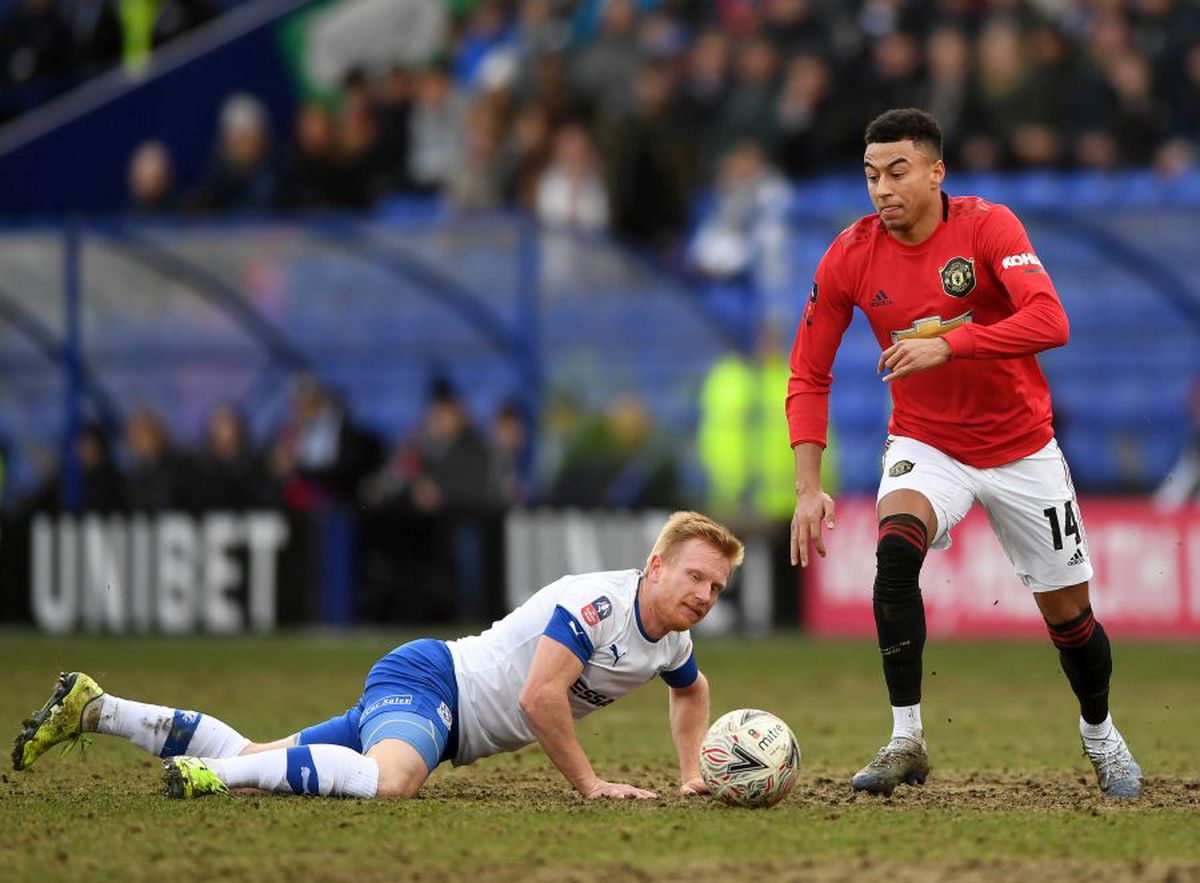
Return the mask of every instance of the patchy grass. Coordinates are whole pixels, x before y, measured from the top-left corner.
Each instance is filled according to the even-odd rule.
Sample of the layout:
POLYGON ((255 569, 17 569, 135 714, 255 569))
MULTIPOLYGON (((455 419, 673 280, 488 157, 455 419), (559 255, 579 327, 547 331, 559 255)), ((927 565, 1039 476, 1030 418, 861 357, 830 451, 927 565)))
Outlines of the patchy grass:
MULTIPOLYGON (((1200 880, 1200 774, 1195 756, 1200 719, 1200 655, 1192 645, 1118 645, 1113 697, 1116 718, 1148 775, 1147 796, 1134 804, 1101 799, 1075 732, 1076 709, 1050 644, 930 644, 926 656, 925 716, 934 772, 925 788, 901 788, 891 799, 852 798, 846 782, 886 737, 891 724, 876 649, 864 642, 817 642, 784 635, 766 640, 701 640, 697 656, 713 687, 713 716, 735 707, 765 707, 789 721, 801 744, 805 764, 799 787, 783 804, 766 811, 732 810, 709 801, 674 797, 676 766, 666 721, 665 687, 655 683, 584 721, 579 732, 601 776, 656 788, 663 799, 649 804, 586 803, 577 799, 536 748, 435 774, 421 798, 411 801, 357 801, 247 795, 179 803, 160 796, 157 760, 118 740, 98 736, 84 757, 47 755, 27 772, 0 777, 0 876, 4 880, 329 880, 356 883, 373 880, 723 880, 770 874, 784 879, 839 880, 884 875, 890 880, 1200 880)), ((352 705, 369 664, 405 637, 368 632, 345 637, 284 636, 261 639, 49 638, 10 633, 0 638, 0 720, 14 736, 21 718, 43 703, 59 670, 87 670, 114 694, 207 711, 255 739, 278 738, 352 705)))

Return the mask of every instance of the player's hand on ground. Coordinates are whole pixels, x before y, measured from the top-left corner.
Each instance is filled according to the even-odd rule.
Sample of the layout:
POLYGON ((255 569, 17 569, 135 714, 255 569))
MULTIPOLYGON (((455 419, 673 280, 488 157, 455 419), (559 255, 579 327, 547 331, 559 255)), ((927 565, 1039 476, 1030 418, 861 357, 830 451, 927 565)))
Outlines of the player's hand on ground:
POLYGON ((833 530, 835 523, 835 505, 833 499, 822 491, 798 494, 796 507, 791 524, 791 562, 794 567, 798 563, 803 567, 807 567, 809 558, 809 547, 810 541, 820 557, 825 557, 826 553, 822 535, 822 526, 833 530))
POLYGON ((593 786, 583 795, 587 799, 600 799, 604 798, 617 799, 656 799, 658 795, 654 792, 623 783, 612 783, 601 780, 597 780, 593 786))
POLYGON ((877 373, 889 372, 881 379, 886 383, 917 372, 927 370, 943 364, 950 359, 951 353, 950 346, 942 337, 932 338, 903 340, 886 349, 881 355, 877 367, 877 373))
POLYGON ((697 776, 688 780, 682 784, 679 790, 680 795, 686 797, 707 795, 711 793, 707 785, 701 777, 697 776))

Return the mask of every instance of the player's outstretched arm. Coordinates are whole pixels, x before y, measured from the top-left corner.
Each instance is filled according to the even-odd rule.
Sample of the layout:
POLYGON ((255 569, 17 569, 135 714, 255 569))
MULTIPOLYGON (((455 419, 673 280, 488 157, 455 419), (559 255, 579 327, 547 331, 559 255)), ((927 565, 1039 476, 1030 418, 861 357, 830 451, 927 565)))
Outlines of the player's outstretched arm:
POLYGON ((526 681, 519 698, 519 704, 540 744, 557 768, 582 796, 589 799, 603 797, 646 799, 657 797, 655 793, 626 784, 605 782, 596 775, 577 738, 568 698, 569 689, 582 673, 582 663, 571 650, 549 637, 541 636, 526 681))
POLYGON ((681 784, 680 793, 685 796, 708 794, 709 790, 700 773, 699 762, 700 749, 709 724, 710 703, 708 683, 702 672, 692 684, 683 688, 670 688, 669 713, 672 736, 679 759, 681 784))

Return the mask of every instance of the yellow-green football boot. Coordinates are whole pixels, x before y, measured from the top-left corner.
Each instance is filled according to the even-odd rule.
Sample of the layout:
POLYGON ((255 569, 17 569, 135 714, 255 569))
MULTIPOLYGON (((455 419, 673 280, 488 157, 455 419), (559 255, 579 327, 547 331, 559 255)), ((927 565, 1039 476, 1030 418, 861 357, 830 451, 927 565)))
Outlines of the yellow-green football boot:
POLYGON ((229 789, 213 771, 199 758, 183 756, 164 759, 162 778, 165 792, 168 797, 179 799, 189 799, 214 794, 229 794, 229 789))
POLYGON ((103 695, 103 689, 88 675, 80 672, 60 673, 53 695, 34 716, 22 722, 22 729, 14 741, 12 760, 14 770, 26 769, 51 747, 67 741, 78 741, 84 732, 83 717, 89 705, 103 695))

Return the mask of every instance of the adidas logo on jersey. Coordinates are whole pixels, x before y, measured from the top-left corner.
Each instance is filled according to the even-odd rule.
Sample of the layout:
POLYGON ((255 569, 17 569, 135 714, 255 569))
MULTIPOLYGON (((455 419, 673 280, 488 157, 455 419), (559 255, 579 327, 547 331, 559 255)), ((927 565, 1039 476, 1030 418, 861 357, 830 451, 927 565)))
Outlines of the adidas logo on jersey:
POLYGON ((886 293, 881 288, 872 299, 869 304, 870 307, 879 307, 892 305, 892 302, 886 293))
POLYGON ((1078 548, 1067 563, 1067 566, 1076 566, 1084 563, 1085 557, 1082 548, 1078 548))

